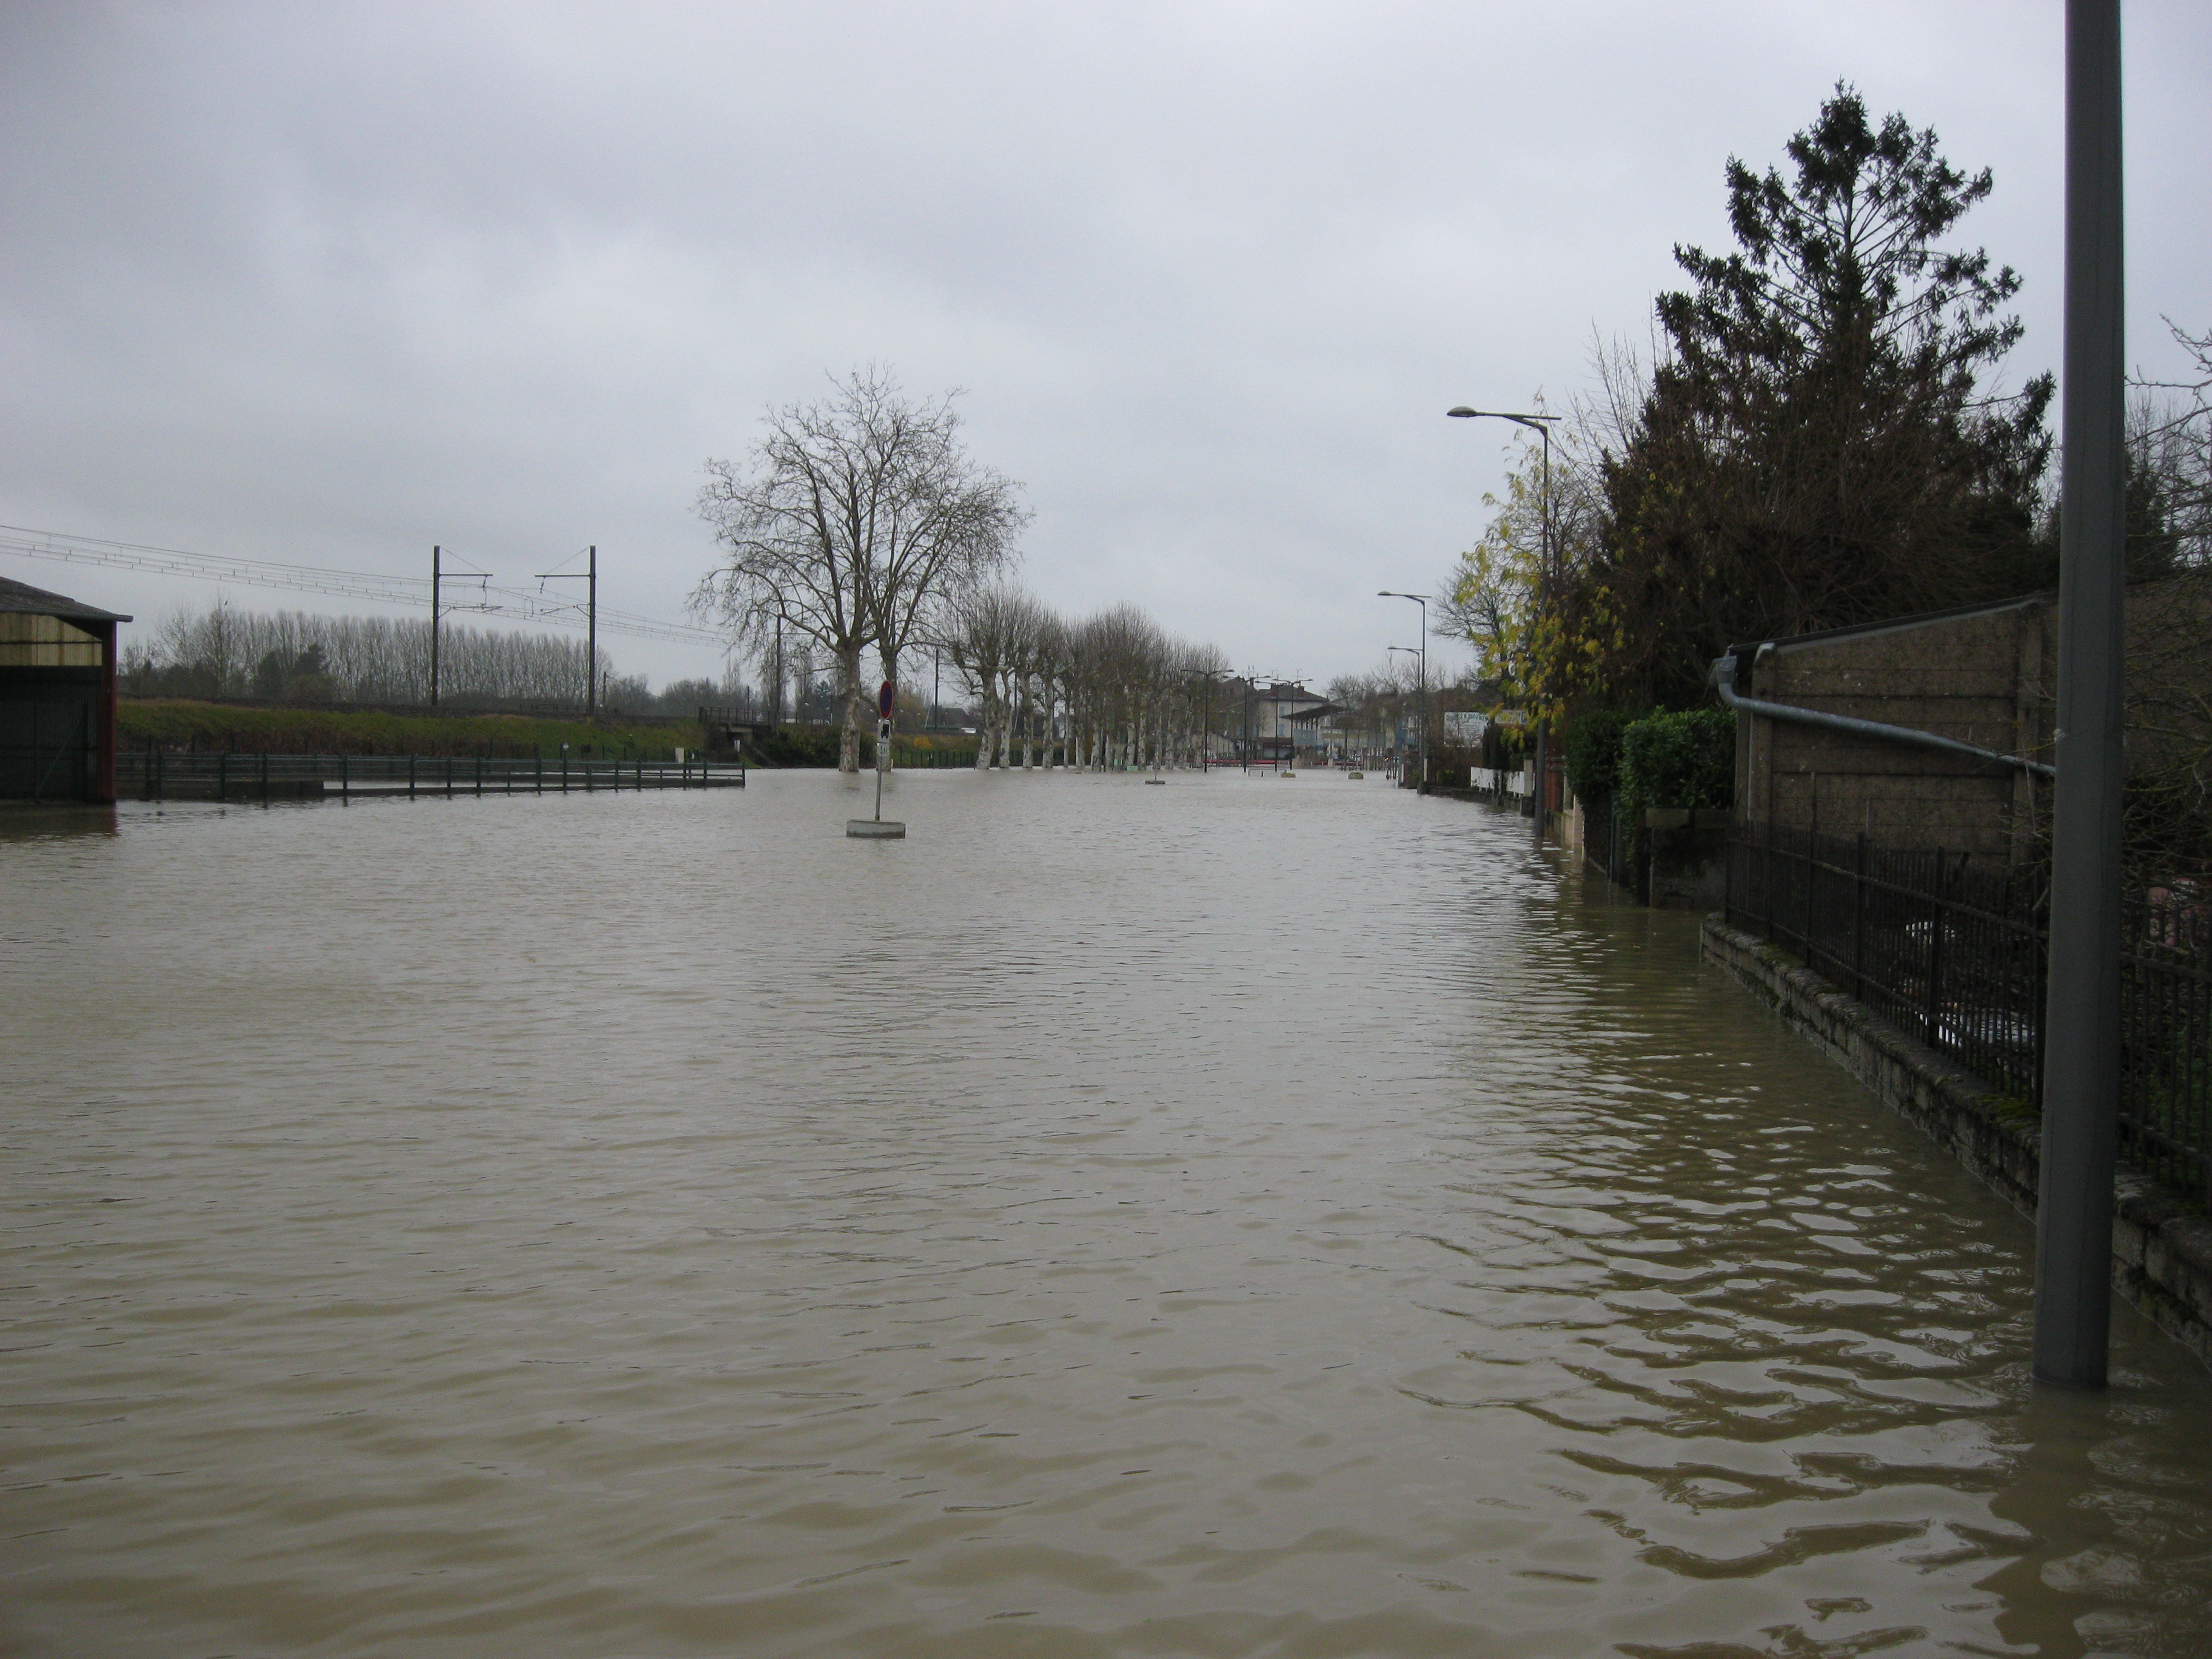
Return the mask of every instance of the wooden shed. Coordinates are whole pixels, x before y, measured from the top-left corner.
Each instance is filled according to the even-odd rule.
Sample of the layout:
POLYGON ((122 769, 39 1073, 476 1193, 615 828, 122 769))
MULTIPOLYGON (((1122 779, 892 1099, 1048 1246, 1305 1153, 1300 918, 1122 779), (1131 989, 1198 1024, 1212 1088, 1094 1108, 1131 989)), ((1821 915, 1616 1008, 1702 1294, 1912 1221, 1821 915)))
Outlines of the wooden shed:
POLYGON ((0 800, 112 802, 116 799, 117 625, 132 619, 9 579, 0 578, 0 800))

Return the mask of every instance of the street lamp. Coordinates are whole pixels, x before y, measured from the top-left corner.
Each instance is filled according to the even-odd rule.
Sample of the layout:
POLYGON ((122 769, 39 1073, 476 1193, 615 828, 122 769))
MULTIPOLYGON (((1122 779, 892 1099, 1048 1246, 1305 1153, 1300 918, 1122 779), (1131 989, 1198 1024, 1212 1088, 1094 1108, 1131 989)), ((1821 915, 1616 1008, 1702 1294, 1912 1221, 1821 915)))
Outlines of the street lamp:
POLYGON ((1422 659, 1417 682, 1417 722, 1420 758, 1420 785, 1425 790, 1426 784, 1425 726, 1425 651, 1411 647, 1391 646, 1386 647, 1386 652, 1413 655, 1422 659))
MULTIPOLYGON (((1536 610, 1540 619, 1547 606, 1553 566, 1552 532, 1549 507, 1549 424, 1562 417, 1549 416, 1481 410, 1461 404, 1446 411, 1453 418, 1499 418, 1537 431, 1543 441, 1542 481, 1540 499, 1541 549, 1536 610)), ((1540 845, 1545 831, 1547 785, 1547 722, 1541 714, 1541 688, 1532 686, 1539 699, 1535 751, 1536 784, 1534 799, 1534 818, 1536 839, 1540 845)))
POLYGON ((1200 734, 1200 767, 1202 777, 1210 770, 1211 723, 1212 712, 1213 684, 1215 678, 1230 678, 1232 671, 1225 669, 1210 670, 1192 667, 1182 670, 1183 676, 1200 678, 1206 684, 1206 704, 1200 734))
MULTIPOLYGON (((1377 597, 1399 597, 1412 600, 1421 607, 1421 615, 1418 704, 1419 714, 1419 774, 1418 781, 1419 793, 1426 793, 1430 782, 1426 743, 1426 720, 1425 643, 1428 634, 1425 615, 1425 597, 1417 594, 1383 590, 1378 591, 1377 597)), ((1404 647, 1389 647, 1395 650, 1407 650, 1404 647)))

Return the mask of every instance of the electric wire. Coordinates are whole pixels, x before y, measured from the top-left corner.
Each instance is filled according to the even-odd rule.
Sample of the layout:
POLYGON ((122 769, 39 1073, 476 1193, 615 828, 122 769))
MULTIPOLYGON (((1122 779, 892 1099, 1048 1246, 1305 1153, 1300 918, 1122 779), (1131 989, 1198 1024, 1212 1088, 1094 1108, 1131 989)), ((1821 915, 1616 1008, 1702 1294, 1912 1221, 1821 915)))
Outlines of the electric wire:
MULTIPOLYGON (((279 588, 428 610, 431 604, 431 580, 214 555, 0 525, 0 551, 24 556, 242 585, 279 588)), ((449 572, 445 580, 460 580, 479 586, 482 601, 458 605, 441 599, 441 611, 465 611, 521 622, 582 629, 588 625, 587 606, 582 600, 553 599, 539 592, 495 584, 487 571, 449 572)), ((597 611, 600 631, 726 648, 728 639, 715 630, 601 607, 597 611)))

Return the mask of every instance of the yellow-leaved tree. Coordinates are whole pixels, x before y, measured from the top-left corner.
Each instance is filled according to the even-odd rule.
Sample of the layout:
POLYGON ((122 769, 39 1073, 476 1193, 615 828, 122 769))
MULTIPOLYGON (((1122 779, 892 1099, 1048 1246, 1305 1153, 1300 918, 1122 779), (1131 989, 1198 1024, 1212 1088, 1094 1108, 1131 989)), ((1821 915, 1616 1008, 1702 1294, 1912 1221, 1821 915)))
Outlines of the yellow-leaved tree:
POLYGON ((1572 700, 1592 689, 1596 670, 1621 639, 1621 623, 1598 572, 1597 545, 1604 507, 1596 468, 1584 459, 1588 446, 1578 428, 1553 440, 1547 501, 1540 441, 1528 437, 1506 477, 1504 495, 1485 494, 1493 516, 1482 538, 1460 557, 1442 592, 1437 632, 1468 641, 1475 649, 1479 679, 1495 684, 1495 709, 1524 709, 1532 720, 1557 720, 1572 700), (1544 527, 1547 507, 1551 525, 1550 563, 1547 570, 1544 527))

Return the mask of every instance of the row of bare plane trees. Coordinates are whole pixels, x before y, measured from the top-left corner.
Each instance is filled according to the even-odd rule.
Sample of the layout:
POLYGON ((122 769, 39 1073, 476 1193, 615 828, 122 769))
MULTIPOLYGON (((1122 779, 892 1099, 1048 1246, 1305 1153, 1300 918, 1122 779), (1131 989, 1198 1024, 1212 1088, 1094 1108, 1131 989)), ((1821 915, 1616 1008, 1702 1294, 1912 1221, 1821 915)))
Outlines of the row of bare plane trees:
POLYGON ((1187 642, 1165 633, 1135 606, 1123 605, 1081 620, 1064 618, 1029 592, 1000 582, 957 596, 944 608, 942 633, 931 641, 957 673, 977 714, 976 766, 1103 769, 1200 765, 1229 712, 1226 659, 1217 647, 1187 642))
POLYGON ((1170 638, 1133 606, 1121 605, 1081 621, 1063 618, 1009 580, 1016 535, 1029 518, 1017 484, 968 456, 950 395, 920 403, 905 397, 887 371, 868 367, 836 383, 831 397, 769 411, 763 435, 744 462, 709 460, 697 510, 714 530, 719 557, 693 596, 693 611, 714 617, 762 664, 777 707, 791 661, 828 664, 844 707, 840 767, 856 770, 876 700, 865 670, 874 665, 896 694, 902 673, 933 659, 954 669, 978 713, 978 764, 1112 768, 1194 762, 1202 752, 1209 703, 1226 673, 1219 650, 1170 638))

